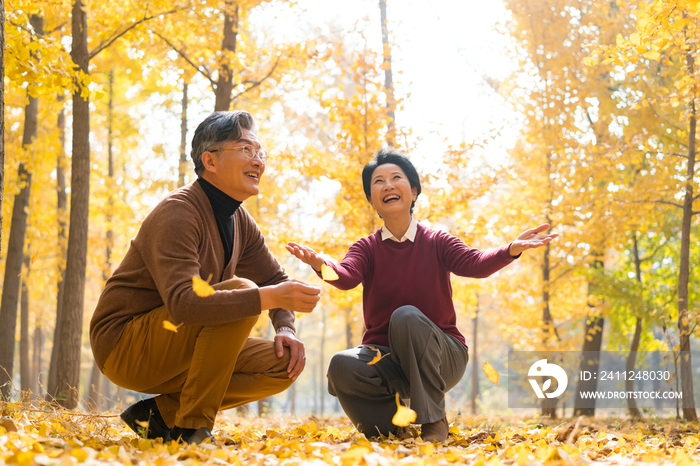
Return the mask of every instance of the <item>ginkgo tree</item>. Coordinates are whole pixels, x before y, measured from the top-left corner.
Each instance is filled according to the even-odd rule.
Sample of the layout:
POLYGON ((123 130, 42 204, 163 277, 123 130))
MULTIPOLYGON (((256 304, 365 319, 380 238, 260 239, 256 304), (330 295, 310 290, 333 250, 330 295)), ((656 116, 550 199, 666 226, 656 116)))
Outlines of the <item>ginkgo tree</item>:
POLYGON ((677 302, 676 319, 679 335, 680 362, 683 396, 683 417, 690 420, 697 419, 693 395, 690 337, 698 321, 689 299, 691 233, 693 229, 694 203, 698 197, 695 188, 698 182, 696 172, 697 90, 700 83, 696 75, 697 40, 700 10, 696 2, 683 1, 671 2, 654 1, 649 3, 640 2, 635 13, 636 21, 635 30, 628 35, 618 34, 615 46, 597 48, 591 56, 589 63, 600 61, 613 63, 618 66, 625 92, 620 94, 620 100, 632 113, 651 116, 644 123, 632 120, 625 130, 636 142, 641 157, 635 183, 636 199, 627 199, 644 203, 655 203, 675 207, 681 212, 680 240, 678 258, 677 302))
MULTIPOLYGON (((2 303, 0 307, 0 319, 3 335, 3 345, 0 351, 0 365, 8 371, 0 371, 0 385, 9 380, 7 373, 12 373, 14 350, 14 336, 19 287, 19 277, 24 257, 27 215, 31 189, 32 172, 43 165, 50 154, 45 143, 37 143, 39 99, 44 99, 66 88, 84 88, 87 82, 84 75, 73 69, 73 62, 63 48, 58 34, 44 34, 44 15, 48 15, 47 24, 51 33, 66 18, 59 5, 43 5, 39 3, 18 1, 9 5, 6 51, 7 55, 7 74, 11 88, 21 89, 28 101, 24 109, 23 147, 14 153, 19 154, 18 177, 19 189, 14 201, 10 240, 6 258, 2 303)), ((3 389, 4 396, 8 394, 6 384, 3 389)))

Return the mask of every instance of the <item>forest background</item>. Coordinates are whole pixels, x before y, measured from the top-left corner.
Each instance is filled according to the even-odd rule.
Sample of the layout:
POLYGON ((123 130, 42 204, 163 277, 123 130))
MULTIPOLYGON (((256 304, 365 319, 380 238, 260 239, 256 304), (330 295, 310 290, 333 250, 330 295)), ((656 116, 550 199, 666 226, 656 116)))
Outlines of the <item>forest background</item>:
MULTIPOLYGON (((504 408, 505 389, 487 382, 480 365, 487 359, 502 373, 508 350, 612 351, 670 351, 677 381, 691 394, 695 360, 679 357, 697 346, 698 276, 691 273, 699 258, 695 158, 697 73, 695 63, 700 15, 697 2, 506 0, 486 6, 467 3, 459 10, 448 1, 423 12, 417 2, 359 2, 357 8, 340 7, 334 2, 159 0, 148 2, 4 1, 4 174, 0 273, 4 276, 0 309, 0 364, 13 377, 2 393, 13 398, 23 391, 54 396, 63 406, 118 410, 137 396, 114 387, 96 371, 85 332, 103 285, 123 256, 146 213, 171 190, 194 179, 188 149, 194 127, 212 110, 246 109, 257 118, 261 140, 271 155, 258 197, 243 204, 256 219, 275 254, 293 277, 319 284, 320 280, 283 250, 288 241, 302 242, 339 260, 352 243, 382 225, 363 197, 359 171, 380 147, 396 146, 415 161, 424 179, 415 217, 430 227, 443 229, 484 250, 511 241, 524 229, 547 221, 562 236, 542 250, 525 254, 517 263, 486 280, 452 278, 459 325, 470 346, 470 371, 447 400, 454 413, 496 413, 504 408)), ((248 408, 257 414, 342 413, 325 388, 325 369, 332 353, 358 344, 362 334, 361 289, 343 293, 323 284, 322 301, 313 314, 299 317, 298 332, 310 355, 306 370, 289 391, 248 408)), ((571 405, 543 406, 544 415, 594 414, 571 405)), ((680 418, 696 420, 693 397, 685 397, 674 413, 680 418)), ((254 333, 271 338, 269 320, 261 317, 254 333)), ((641 413, 632 403, 621 410, 638 417, 641 413)))

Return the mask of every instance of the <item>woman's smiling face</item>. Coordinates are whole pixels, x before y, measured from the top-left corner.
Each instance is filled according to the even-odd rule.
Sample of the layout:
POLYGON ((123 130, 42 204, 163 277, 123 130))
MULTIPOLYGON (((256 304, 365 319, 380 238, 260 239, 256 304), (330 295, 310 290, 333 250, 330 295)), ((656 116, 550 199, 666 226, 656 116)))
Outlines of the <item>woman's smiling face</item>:
POLYGON ((408 179, 404 172, 398 165, 387 163, 376 167, 371 178, 371 197, 370 202, 377 212, 382 218, 386 218, 387 216, 404 214, 410 216, 411 205, 417 196, 417 188, 412 188, 408 179))

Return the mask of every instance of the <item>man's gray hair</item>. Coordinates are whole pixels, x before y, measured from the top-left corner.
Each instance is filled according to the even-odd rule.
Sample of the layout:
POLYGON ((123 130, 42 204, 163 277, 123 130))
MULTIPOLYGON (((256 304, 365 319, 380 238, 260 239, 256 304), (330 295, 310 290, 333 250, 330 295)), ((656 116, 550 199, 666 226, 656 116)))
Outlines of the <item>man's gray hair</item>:
POLYGON ((192 142, 192 146, 191 157, 193 161, 196 174, 199 175, 205 170, 201 159, 203 153, 208 150, 218 149, 223 146, 226 142, 239 140, 242 136, 243 130, 255 131, 255 122, 252 116, 246 111, 236 110, 238 111, 220 111, 212 113, 203 121, 197 126, 192 142))

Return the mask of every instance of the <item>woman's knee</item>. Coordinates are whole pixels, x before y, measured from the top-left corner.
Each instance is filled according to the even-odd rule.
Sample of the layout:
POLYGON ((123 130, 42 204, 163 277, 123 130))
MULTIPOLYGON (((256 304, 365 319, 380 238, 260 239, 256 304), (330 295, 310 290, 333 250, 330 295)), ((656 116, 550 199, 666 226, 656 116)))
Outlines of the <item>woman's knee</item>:
POLYGON ((360 371, 368 367, 366 363, 358 358, 354 350, 347 350, 335 354, 330 360, 328 368, 327 375, 329 386, 333 386, 342 390, 343 387, 347 387, 352 384, 353 377, 360 371))
POLYGON ((392 313, 389 326, 390 332, 393 330, 405 330, 417 322, 427 319, 425 315, 415 306, 407 305, 397 309, 392 313))
POLYGON ((327 372, 327 376, 330 381, 336 381, 343 376, 342 375, 348 371, 349 363, 350 358, 342 352, 333 355, 330 360, 327 372))

